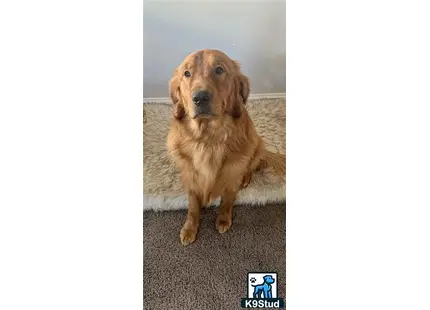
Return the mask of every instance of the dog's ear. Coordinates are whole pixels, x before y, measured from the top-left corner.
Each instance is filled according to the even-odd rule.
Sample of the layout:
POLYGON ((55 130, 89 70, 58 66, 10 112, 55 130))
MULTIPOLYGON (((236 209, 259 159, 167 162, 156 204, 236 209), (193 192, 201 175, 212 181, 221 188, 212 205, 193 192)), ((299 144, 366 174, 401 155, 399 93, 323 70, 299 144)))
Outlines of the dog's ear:
POLYGON ((236 77, 235 77, 233 94, 232 111, 231 115, 236 118, 240 117, 242 113, 241 111, 243 107, 241 105, 245 105, 248 99, 250 91, 250 87, 249 80, 246 76, 241 73, 236 77))
POLYGON ((239 85, 239 94, 241 97, 244 105, 246 103, 250 93, 250 86, 249 79, 240 71, 241 65, 238 61, 235 61, 236 67, 239 72, 239 76, 237 78, 239 85))
POLYGON ((172 101, 173 105, 173 114, 176 119, 182 119, 185 115, 185 111, 184 106, 182 102, 182 97, 180 91, 180 79, 178 76, 174 76, 169 82, 169 95, 172 101))
POLYGON ((239 79, 239 94, 242 99, 242 103, 245 104, 246 104, 247 101, 250 93, 250 85, 249 80, 245 75, 241 74, 240 75, 238 79, 239 79))

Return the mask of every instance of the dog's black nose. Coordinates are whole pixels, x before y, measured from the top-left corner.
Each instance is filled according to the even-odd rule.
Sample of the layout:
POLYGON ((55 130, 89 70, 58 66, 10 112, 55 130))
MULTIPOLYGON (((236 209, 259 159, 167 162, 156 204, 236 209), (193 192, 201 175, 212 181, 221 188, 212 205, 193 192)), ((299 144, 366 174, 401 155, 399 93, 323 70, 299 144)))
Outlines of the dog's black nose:
POLYGON ((193 92, 192 97, 193 103, 198 106, 208 104, 211 100, 212 95, 211 94, 208 90, 200 90, 193 92))

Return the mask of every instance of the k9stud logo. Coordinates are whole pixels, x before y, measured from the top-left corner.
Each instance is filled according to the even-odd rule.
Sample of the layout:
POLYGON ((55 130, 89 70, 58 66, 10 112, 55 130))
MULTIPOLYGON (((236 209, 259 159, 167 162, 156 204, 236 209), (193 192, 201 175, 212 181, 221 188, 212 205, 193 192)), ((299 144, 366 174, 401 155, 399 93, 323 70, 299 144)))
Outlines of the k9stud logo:
POLYGON ((278 297, 278 280, 277 273, 273 272, 249 272, 247 278, 247 298, 242 298, 241 303, 241 308, 283 308, 284 303, 283 299, 278 297))

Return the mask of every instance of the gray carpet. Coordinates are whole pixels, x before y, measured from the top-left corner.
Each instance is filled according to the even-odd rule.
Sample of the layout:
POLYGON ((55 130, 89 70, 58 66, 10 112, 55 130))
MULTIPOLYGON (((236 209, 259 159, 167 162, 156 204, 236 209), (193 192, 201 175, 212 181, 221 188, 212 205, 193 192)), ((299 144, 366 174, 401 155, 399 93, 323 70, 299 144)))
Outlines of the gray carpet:
POLYGON ((241 298, 246 298, 247 272, 277 272, 279 279, 279 297, 285 298, 285 204, 260 206, 235 206, 233 216, 233 226, 224 235, 220 235, 215 228, 216 208, 202 210, 200 231, 194 244, 184 247, 180 245, 179 238, 179 232, 185 219, 186 211, 175 211, 161 212, 145 211, 143 216, 144 268, 143 273, 144 303, 144 310, 176 309, 181 310, 228 310, 241 309, 240 304, 241 298))

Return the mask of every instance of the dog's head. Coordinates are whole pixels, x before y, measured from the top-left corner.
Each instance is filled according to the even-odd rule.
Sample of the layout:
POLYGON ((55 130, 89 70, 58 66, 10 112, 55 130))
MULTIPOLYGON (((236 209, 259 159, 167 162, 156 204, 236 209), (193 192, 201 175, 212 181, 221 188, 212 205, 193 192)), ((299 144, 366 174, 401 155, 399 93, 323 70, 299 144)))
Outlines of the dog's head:
POLYGON ((215 50, 201 50, 188 55, 175 71, 173 76, 169 83, 169 93, 174 106, 174 115, 177 119, 181 119, 186 116, 192 119, 211 118, 223 117, 225 114, 237 118, 241 116, 242 106, 246 104, 250 90, 248 78, 241 73, 239 64, 231 59, 221 51, 215 50))
POLYGON ((275 281, 271 275, 267 275, 263 277, 265 283, 269 284, 273 284, 275 281))

